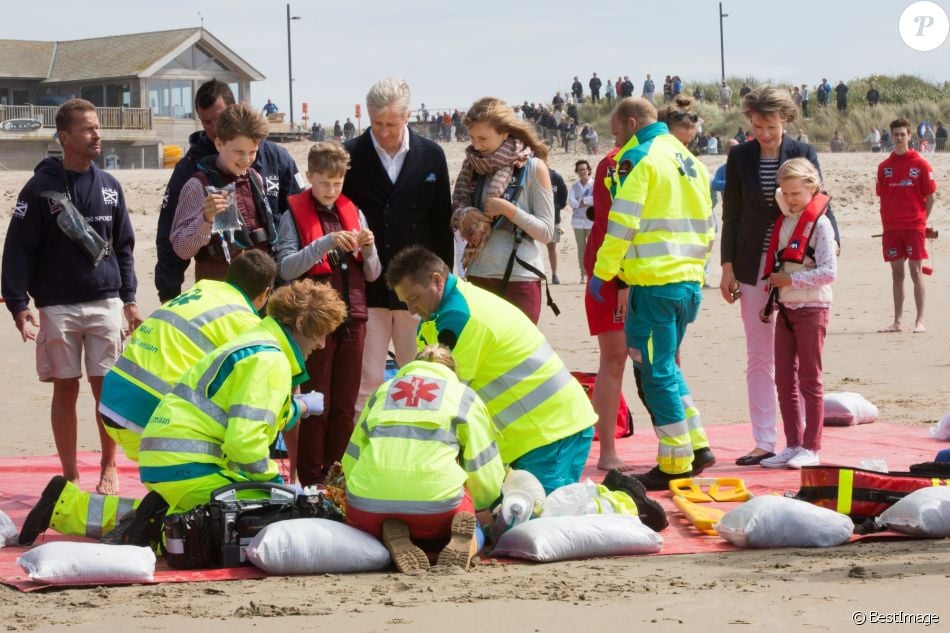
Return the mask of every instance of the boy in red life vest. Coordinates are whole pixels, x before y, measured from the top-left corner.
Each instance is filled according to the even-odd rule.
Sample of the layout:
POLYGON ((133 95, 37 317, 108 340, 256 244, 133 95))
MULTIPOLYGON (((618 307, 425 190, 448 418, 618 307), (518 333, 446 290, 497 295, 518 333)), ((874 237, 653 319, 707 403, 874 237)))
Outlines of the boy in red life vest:
POLYGON ((288 198, 290 210, 280 219, 277 255, 280 276, 289 281, 304 276, 336 288, 347 305, 347 319, 334 333, 327 337, 325 347, 314 351, 305 362, 310 379, 301 386, 303 391, 313 390, 325 395, 324 414, 307 418, 299 430, 297 470, 299 481, 304 486, 322 482, 330 465, 342 459, 354 427, 355 409, 361 378, 361 366, 367 316, 366 283, 376 280, 382 272, 372 233, 362 212, 341 193, 345 174, 351 160, 345 149, 337 143, 319 142, 309 152, 307 178, 312 188, 288 198))
POLYGON ((208 279, 224 281, 229 264, 224 248, 228 249, 231 258, 250 248, 257 248, 273 254, 272 248, 277 239, 277 229, 273 213, 265 195, 266 184, 260 174, 252 168, 261 142, 268 134, 267 121, 246 103, 237 103, 227 107, 218 117, 215 144, 218 153, 207 156, 197 164, 197 170, 181 189, 170 234, 174 251, 181 259, 195 258, 195 280, 208 279), (228 209, 228 197, 223 194, 206 194, 206 186, 222 188, 233 183, 235 187, 235 202, 241 217, 242 227, 234 232, 227 246, 222 243, 220 235, 212 235, 212 227, 216 216, 228 209))
POLYGON ((815 166, 805 158, 794 158, 783 164, 777 174, 776 201, 783 214, 776 220, 767 254, 765 271, 774 294, 760 316, 767 321, 775 297, 778 308, 774 342, 775 358, 775 380, 786 439, 786 448, 777 455, 760 461, 762 467, 799 469, 805 466, 818 465, 824 414, 822 372, 822 353, 832 299, 831 284, 837 276, 836 249, 833 227, 825 214, 830 198, 819 191, 821 178, 815 166))

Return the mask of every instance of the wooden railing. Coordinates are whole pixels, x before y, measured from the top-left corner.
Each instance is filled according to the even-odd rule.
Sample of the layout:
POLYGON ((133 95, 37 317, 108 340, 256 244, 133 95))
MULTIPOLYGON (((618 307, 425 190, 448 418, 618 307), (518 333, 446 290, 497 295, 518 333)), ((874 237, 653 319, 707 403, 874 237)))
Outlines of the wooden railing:
MULTIPOLYGON (((96 107, 101 129, 119 129, 152 130, 152 121, 151 110, 147 108, 96 107)), ((24 105, 20 106, 0 105, 0 121, 11 119, 33 119, 41 121, 43 128, 55 128, 55 116, 60 107, 56 106, 42 106, 24 105)))

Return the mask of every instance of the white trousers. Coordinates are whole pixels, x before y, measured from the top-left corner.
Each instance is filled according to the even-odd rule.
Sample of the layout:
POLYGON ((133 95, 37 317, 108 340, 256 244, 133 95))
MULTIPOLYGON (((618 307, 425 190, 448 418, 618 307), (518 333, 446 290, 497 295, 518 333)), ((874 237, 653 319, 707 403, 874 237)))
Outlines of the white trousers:
POLYGON ((764 257, 763 253, 757 285, 740 284, 741 295, 740 299, 741 313, 746 338, 747 358, 746 376, 750 418, 753 436, 757 448, 771 452, 776 450, 777 396, 775 382, 774 346, 775 322, 775 313, 769 323, 763 323, 759 317, 760 311, 764 308, 768 298, 765 281, 761 280, 764 257))
POLYGON ((368 398, 384 381, 385 366, 391 341, 397 363, 401 367, 412 361, 417 352, 416 340, 419 317, 410 314, 408 310, 392 310, 384 308, 368 308, 368 318, 364 343, 360 389, 356 405, 356 414, 358 418, 368 398))

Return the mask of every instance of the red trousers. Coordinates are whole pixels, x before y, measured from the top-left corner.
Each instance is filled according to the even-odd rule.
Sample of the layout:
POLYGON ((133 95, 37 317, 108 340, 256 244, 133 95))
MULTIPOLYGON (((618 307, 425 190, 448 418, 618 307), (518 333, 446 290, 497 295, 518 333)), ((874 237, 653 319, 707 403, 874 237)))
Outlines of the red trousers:
POLYGON ((501 293, 501 279, 478 277, 471 276, 466 279, 476 286, 502 297, 525 313, 535 326, 539 322, 541 310, 541 281, 509 281, 508 285, 504 294, 501 293))
POLYGON ((314 390, 324 394, 324 411, 323 415, 301 418, 299 432, 297 469, 300 485, 305 486, 322 483, 328 470, 333 463, 342 459, 354 428, 356 402, 359 392, 366 322, 362 320, 346 322, 326 338, 325 347, 314 351, 305 362, 310 379, 300 387, 303 392, 314 390))
POLYGON ((382 523, 386 520, 392 518, 402 520, 408 525, 411 538, 415 541, 429 541, 448 540, 451 535, 451 525, 454 515, 463 512, 476 513, 469 493, 465 490, 465 495, 457 507, 451 511, 435 514, 404 514, 400 513, 382 514, 367 512, 354 508, 347 503, 346 512, 346 520, 349 525, 382 539, 382 523))
POLYGON ((820 450, 824 419, 822 369, 822 352, 827 328, 829 308, 815 308, 783 309, 776 317, 774 346, 775 358, 775 383, 777 388, 779 405, 783 420, 787 446, 800 446, 816 452, 820 450), (803 400, 804 412, 800 409, 803 400))

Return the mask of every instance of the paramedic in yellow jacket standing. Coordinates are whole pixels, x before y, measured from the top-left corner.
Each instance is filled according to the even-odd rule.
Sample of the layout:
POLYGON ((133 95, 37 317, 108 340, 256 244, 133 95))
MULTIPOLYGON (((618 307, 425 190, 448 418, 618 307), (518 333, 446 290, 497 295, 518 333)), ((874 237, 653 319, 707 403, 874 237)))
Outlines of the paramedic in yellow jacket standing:
MULTIPOLYGON (((269 457, 269 448, 279 432, 293 427, 301 417, 322 412, 322 395, 314 392, 292 397, 292 390, 307 378, 303 360, 344 320, 346 308, 336 291, 306 279, 275 290, 268 304, 268 314, 259 325, 217 348, 188 370, 159 403, 144 429, 139 447, 140 477, 148 490, 158 493, 168 505, 168 513, 182 512, 209 501, 210 493, 218 487, 241 481, 281 481, 277 466, 269 457)), ((18 540, 21 545, 31 544, 38 534, 49 527, 63 534, 103 537, 136 501, 103 495, 101 503, 92 504, 86 494, 65 494, 62 487, 54 494, 48 494, 57 481, 55 477, 24 523, 18 540)))
POLYGON ((452 275, 438 257, 423 247, 411 246, 402 250, 391 260, 386 272, 387 283, 413 314, 420 315, 419 345, 440 344, 452 349, 460 379, 475 391, 487 407, 498 434, 496 441, 504 463, 533 473, 548 492, 579 480, 590 449, 596 417, 588 398, 539 330, 520 310, 505 300, 452 275))
POLYGON ((613 113, 623 147, 617 155, 618 186, 608 217, 608 232, 599 250, 588 291, 599 302, 601 284, 618 277, 631 287, 625 329, 628 351, 635 368, 640 370, 645 398, 653 417, 659 444, 656 468, 636 476, 649 490, 666 490, 671 479, 690 476, 715 463, 699 415, 675 358, 688 324, 695 320, 700 305, 705 263, 715 235, 707 170, 658 120, 655 106, 640 98, 622 100, 613 113))
POLYGON ((488 509, 499 496, 505 472, 495 440, 495 432, 485 405, 473 390, 461 383, 455 373, 455 361, 447 348, 433 345, 425 347, 413 361, 401 368, 393 379, 383 384, 370 398, 355 429, 342 461, 347 486, 347 523, 382 539, 401 572, 429 568, 426 553, 412 541, 449 541, 440 551, 437 564, 467 567, 474 552, 475 512, 488 509))

